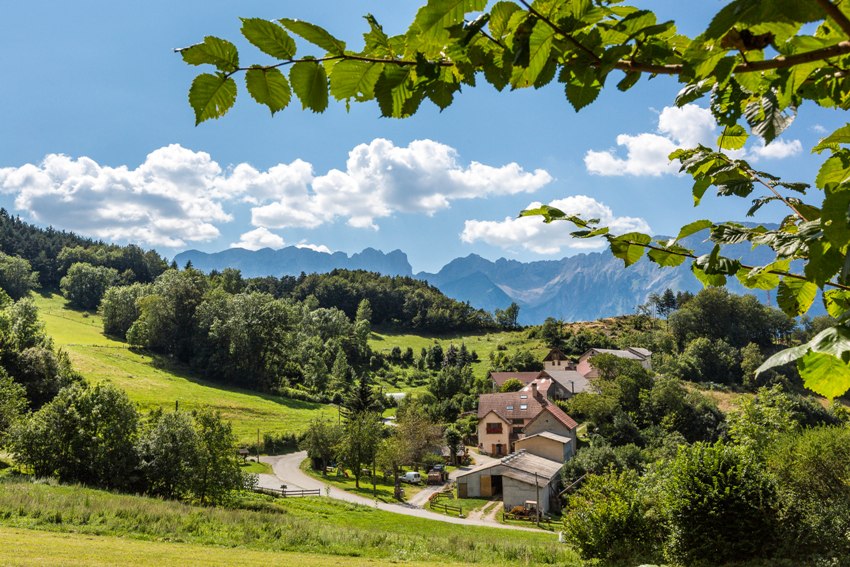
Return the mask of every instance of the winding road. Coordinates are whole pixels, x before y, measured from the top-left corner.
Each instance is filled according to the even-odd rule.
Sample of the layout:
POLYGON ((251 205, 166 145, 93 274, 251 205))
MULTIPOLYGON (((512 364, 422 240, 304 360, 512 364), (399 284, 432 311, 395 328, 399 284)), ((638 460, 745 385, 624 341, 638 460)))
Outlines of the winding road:
MULTIPOLYGON (((259 487, 278 489, 283 485, 292 490, 321 490, 321 494, 348 502, 376 508, 388 512, 462 525, 470 525, 527 531, 540 531, 535 529, 503 524, 493 520, 451 517, 426 510, 421 507, 427 500, 430 495, 441 487, 427 487, 416 495, 408 503, 386 503, 367 498, 338 489, 306 474, 300 469, 300 465, 308 457, 305 451, 279 456, 261 456, 260 460, 272 466, 274 474, 259 474, 259 487)), ((459 469, 450 474, 453 479, 465 469, 459 469)), ((476 455, 479 464, 490 458, 476 455)))

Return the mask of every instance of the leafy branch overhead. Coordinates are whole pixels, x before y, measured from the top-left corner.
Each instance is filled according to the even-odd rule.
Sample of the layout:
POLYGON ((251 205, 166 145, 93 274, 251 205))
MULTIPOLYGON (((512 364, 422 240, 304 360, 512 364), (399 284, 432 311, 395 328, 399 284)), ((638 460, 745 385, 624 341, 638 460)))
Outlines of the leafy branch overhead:
POLYGON ((741 150, 752 135, 770 143, 788 127, 804 103, 842 110, 850 108, 850 2, 843 0, 733 0, 720 9, 696 38, 679 34, 673 21, 659 21, 654 13, 612 0, 538 0, 532 1, 428 0, 403 34, 389 35, 373 15, 365 16, 363 42, 354 48, 316 24, 285 18, 273 21, 254 18, 242 19, 241 35, 260 52, 256 63, 244 64, 235 43, 214 36, 180 51, 185 63, 212 67, 194 79, 188 95, 197 123, 223 116, 233 107, 237 94, 236 74, 244 74, 248 95, 275 115, 297 98, 304 109, 323 113, 332 98, 347 105, 375 101, 382 116, 400 118, 415 114, 426 100, 445 110, 462 90, 484 81, 498 89, 540 88, 555 83, 576 111, 594 102, 607 82, 626 92, 645 78, 666 75, 682 83, 676 105, 705 100, 722 132, 715 148, 680 149, 670 155, 693 180, 693 202, 698 205, 712 186, 719 196, 752 199, 750 215, 771 202, 788 209, 778 229, 702 220, 686 225, 674 239, 663 242, 641 233, 614 235, 596 222, 545 206, 521 214, 542 216, 545 222, 566 221, 575 225, 574 238, 606 238, 613 253, 628 266, 645 257, 665 268, 689 262, 694 275, 706 285, 723 285, 733 276, 750 289, 777 290, 778 305, 791 316, 804 314, 819 297, 839 325, 831 333, 772 357, 763 367, 795 361, 809 388, 832 397, 850 389, 850 213, 850 125, 839 128, 812 149, 826 158, 813 184, 783 181, 723 152, 741 150), (741 243, 771 248, 775 256, 768 265, 750 266, 724 254, 724 246, 741 243), (684 238, 707 230, 715 248, 699 258, 681 243, 684 238))

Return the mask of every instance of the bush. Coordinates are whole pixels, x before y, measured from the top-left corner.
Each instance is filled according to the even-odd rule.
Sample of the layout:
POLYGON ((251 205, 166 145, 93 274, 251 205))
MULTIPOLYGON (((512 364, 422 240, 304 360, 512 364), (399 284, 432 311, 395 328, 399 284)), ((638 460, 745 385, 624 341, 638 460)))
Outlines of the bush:
POLYGON ((746 448, 719 443, 711 444, 698 443, 682 448, 668 468, 669 476, 663 484, 665 514, 669 531, 664 552, 671 561, 691 566, 722 564, 768 556, 775 545, 778 523, 775 489, 764 468, 746 448))
POLYGON ((658 525, 647 512, 648 504, 641 495, 641 484, 638 475, 633 471, 614 472, 610 471, 601 475, 589 475, 579 490, 569 497, 564 516, 564 532, 567 540, 586 559, 601 559, 609 563, 619 565, 635 565, 643 561, 654 561, 660 554, 658 543, 658 525))

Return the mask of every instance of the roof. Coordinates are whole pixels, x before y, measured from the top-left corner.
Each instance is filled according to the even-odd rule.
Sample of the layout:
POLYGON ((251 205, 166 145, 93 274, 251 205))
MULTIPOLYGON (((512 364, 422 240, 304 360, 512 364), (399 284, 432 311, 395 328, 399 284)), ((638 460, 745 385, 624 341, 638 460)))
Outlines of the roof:
POLYGON ((612 349, 592 348, 583 354, 582 359, 586 356, 592 356, 596 354, 608 354, 622 358, 642 361, 650 357, 652 353, 648 350, 643 348, 633 348, 631 347, 624 350, 620 349, 612 349))
POLYGON ((557 383, 567 391, 573 393, 578 393, 590 390, 591 380, 587 378, 579 372, 575 370, 548 370, 544 373, 553 379, 553 381, 557 383))
POLYGON ((516 443, 519 443, 523 441, 539 437, 554 441, 563 444, 568 444, 571 442, 571 438, 559 435, 546 431, 540 433, 524 437, 519 439, 516 443))
POLYGON ((548 361, 559 360, 563 361, 564 360, 568 360, 568 358, 561 350, 557 348, 553 348, 549 352, 544 359, 544 362, 548 361))
POLYGON ((547 409, 552 416, 570 429, 577 427, 577 423, 568 415, 546 398, 546 393, 552 383, 552 379, 540 379, 516 392, 485 394, 479 395, 478 416, 479 420, 485 417, 490 413, 494 413, 510 424, 512 419, 526 419, 533 420, 547 409), (533 385, 537 387, 538 392, 536 396, 532 393, 533 385))
POLYGON ((491 372, 490 375, 491 379, 500 387, 509 379, 516 379, 526 385, 540 377, 543 372, 537 371, 532 372, 491 372))
POLYGON ((526 426, 537 419, 541 415, 546 412, 550 414, 558 421, 570 430, 574 430, 578 427, 578 423, 573 418, 567 414, 556 405, 550 403, 543 408, 526 426))
POLYGON ((560 476, 560 470, 564 464, 531 454, 523 449, 499 460, 476 467, 458 476, 460 478, 489 469, 495 469, 492 474, 497 474, 518 480, 527 484, 535 484, 535 472, 538 486, 544 487, 560 476))

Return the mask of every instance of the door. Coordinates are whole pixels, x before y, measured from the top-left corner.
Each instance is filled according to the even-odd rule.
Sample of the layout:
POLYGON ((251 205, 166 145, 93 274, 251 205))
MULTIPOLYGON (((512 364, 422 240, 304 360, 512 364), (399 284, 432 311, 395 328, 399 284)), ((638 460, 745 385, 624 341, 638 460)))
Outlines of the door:
POLYGON ((459 482, 457 486, 458 494, 458 498, 467 498, 468 491, 466 482, 461 483, 459 482))
POLYGON ((480 497, 492 497, 491 475, 482 475, 480 478, 480 497))

